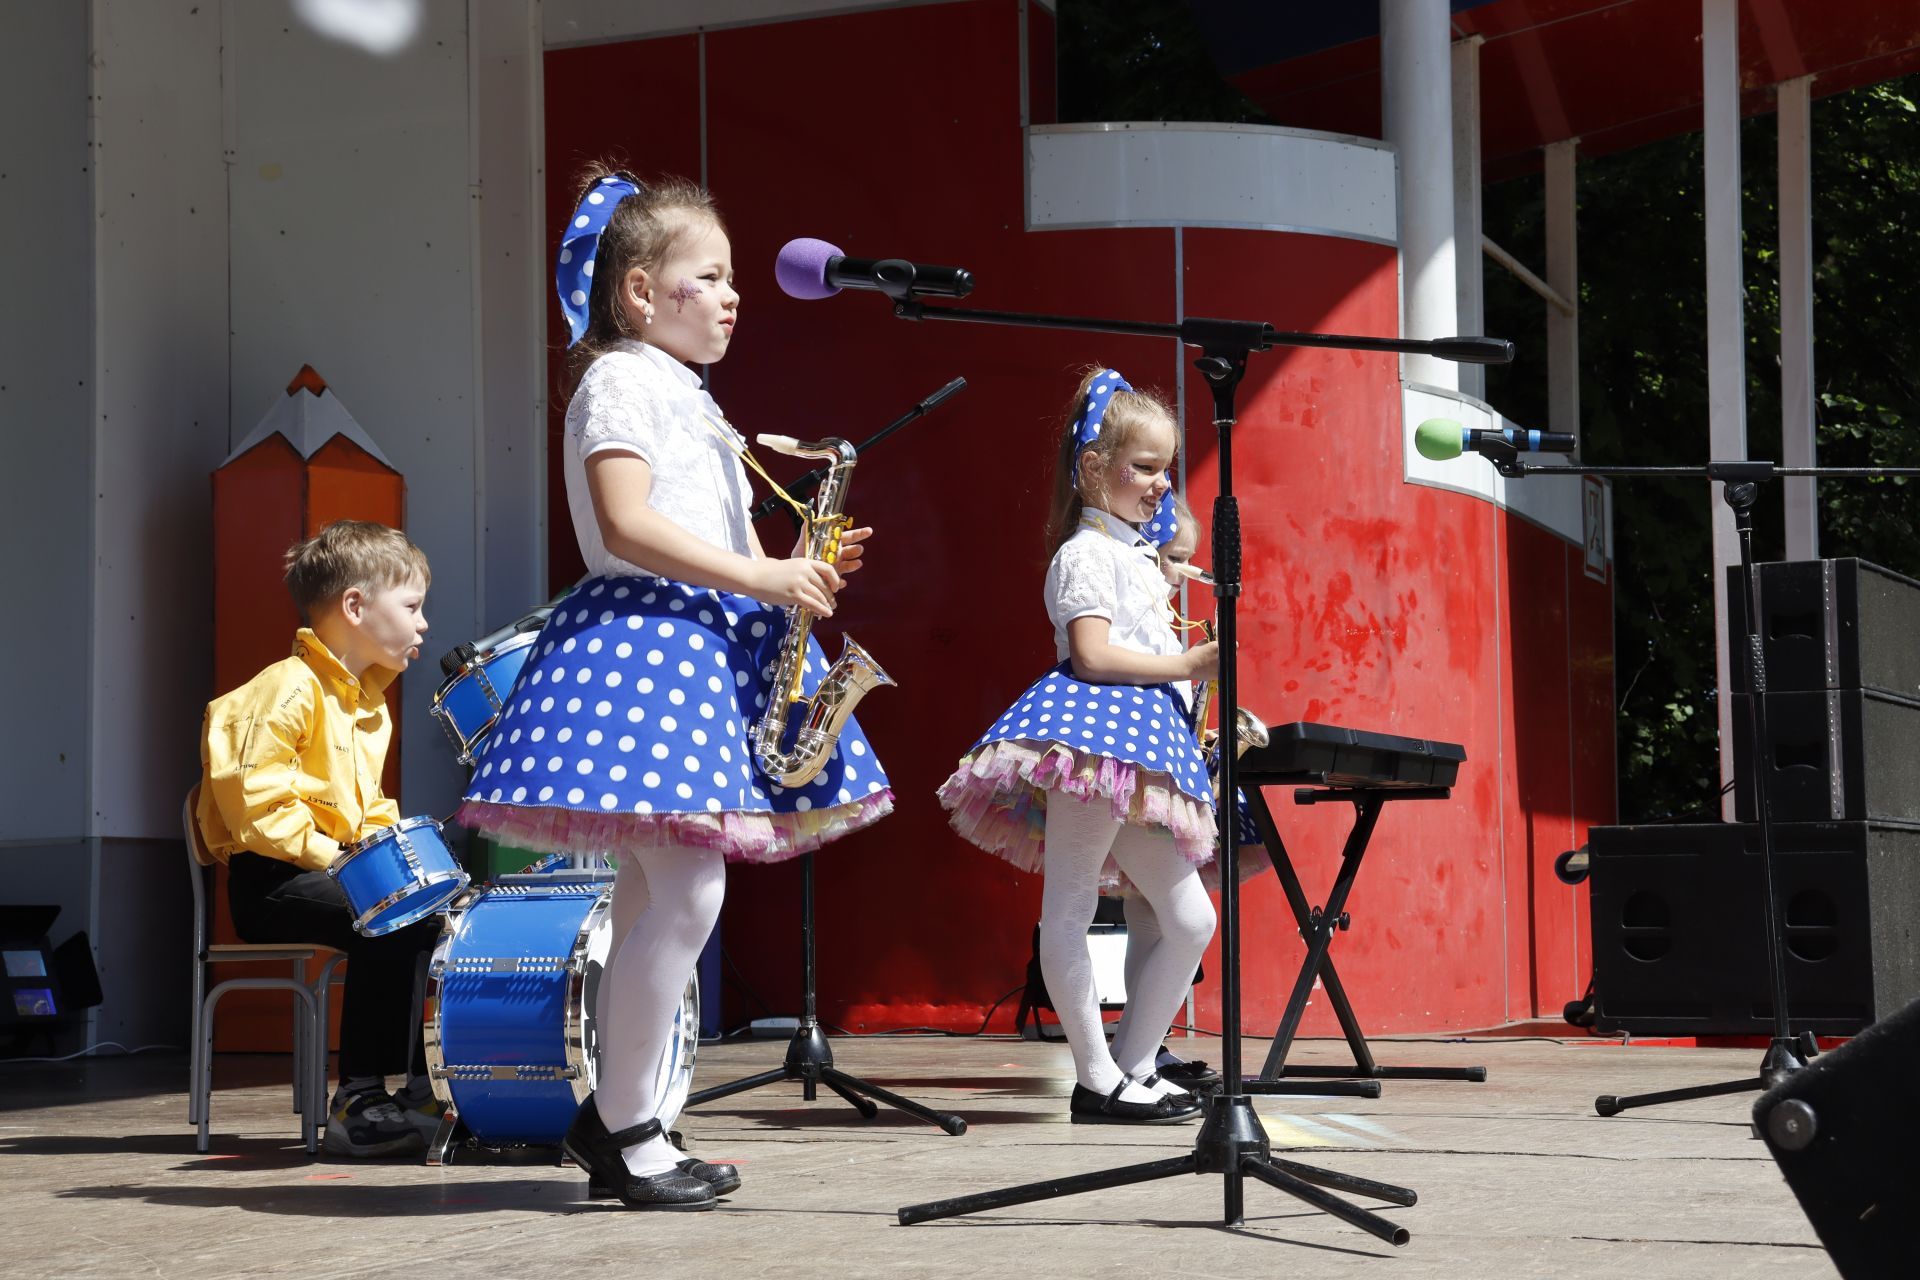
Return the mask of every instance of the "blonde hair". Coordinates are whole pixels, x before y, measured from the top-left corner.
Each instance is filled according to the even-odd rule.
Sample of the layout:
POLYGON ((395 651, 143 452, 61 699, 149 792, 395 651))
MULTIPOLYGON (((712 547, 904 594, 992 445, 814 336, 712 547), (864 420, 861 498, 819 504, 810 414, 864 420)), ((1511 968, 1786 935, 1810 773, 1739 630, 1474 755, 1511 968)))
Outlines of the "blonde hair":
POLYGON ((653 273, 690 230, 703 224, 724 227, 712 194, 695 182, 669 174, 647 183, 604 161, 595 161, 581 172, 575 204, 606 177, 619 177, 633 184, 639 192, 618 202, 600 236, 594 254, 594 272, 587 302, 588 329, 568 353, 565 394, 569 396, 588 366, 621 339, 643 340, 645 335, 634 327, 619 300, 619 290, 628 272, 637 267, 653 273))
POLYGON ((1076 532, 1086 502, 1074 482, 1083 454, 1091 451, 1099 468, 1109 467, 1115 456, 1132 444, 1140 431, 1157 422, 1175 426, 1173 412, 1164 400, 1148 390, 1114 391, 1102 417, 1100 433, 1082 449, 1075 446, 1076 425, 1085 407, 1089 387, 1105 366, 1087 368, 1066 411, 1057 447, 1055 478, 1048 522, 1049 554, 1055 552, 1076 532))
POLYGON ((285 581, 303 625, 311 625, 314 611, 357 587, 364 591, 391 590, 418 580, 423 587, 430 584, 431 574, 426 555, 401 532, 383 524, 354 520, 331 522, 312 537, 291 544, 285 555, 285 581))

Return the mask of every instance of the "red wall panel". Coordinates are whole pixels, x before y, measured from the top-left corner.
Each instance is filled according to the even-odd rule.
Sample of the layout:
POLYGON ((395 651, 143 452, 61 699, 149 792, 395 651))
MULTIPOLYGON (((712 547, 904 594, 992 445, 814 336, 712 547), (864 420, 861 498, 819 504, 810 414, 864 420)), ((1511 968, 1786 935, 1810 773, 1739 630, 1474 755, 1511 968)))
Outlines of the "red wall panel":
MULTIPOLYGON (((1053 439, 1081 366, 1108 362, 1171 397, 1185 383, 1190 498, 1204 517, 1215 493, 1209 392, 1175 342, 896 320, 878 295, 799 303, 778 293, 770 270, 779 245, 799 234, 823 237, 856 254, 965 264, 980 282, 968 306, 1175 320, 1179 286, 1188 314, 1259 318, 1284 328, 1393 335, 1397 316, 1397 258, 1391 248, 1319 237, 1225 230, 1126 229, 1035 233, 1025 231, 1017 7, 1009 0, 917 6, 548 54, 549 239, 571 212, 572 181, 556 160, 620 148, 641 172, 697 172, 702 147, 697 70, 704 55, 706 176, 725 211, 744 305, 734 351, 712 371, 714 392, 741 430, 861 439, 957 373, 970 389, 862 459, 849 509, 877 529, 870 562, 821 634, 853 633, 901 683, 869 697, 859 713, 895 784, 897 813, 818 858, 821 1017, 850 1030, 926 1024, 970 1030, 1024 976, 1040 883, 953 836, 932 793, 990 718, 1054 656, 1040 593, 1048 553, 1042 531, 1053 439), (858 71, 821 74, 845 50, 943 49, 941 60, 915 60, 910 90, 858 71), (672 80, 632 112, 607 85, 672 80)), ((1524 1015, 1585 973, 1573 896, 1549 872, 1576 824, 1611 817, 1611 693, 1609 591, 1580 575, 1579 549, 1466 496, 1402 483, 1400 386, 1393 356, 1295 349, 1256 356, 1240 396, 1235 458, 1246 545, 1241 656, 1246 703, 1272 723, 1306 719, 1464 743, 1470 757, 1452 800, 1388 806, 1334 955, 1367 1027, 1379 1030, 1481 1026, 1524 1015)), ((721 928, 739 973, 775 1013, 799 1002, 796 868, 735 868, 721 928)), ((1297 968, 1302 946, 1272 878, 1246 886, 1246 1028, 1271 1031, 1297 968)), ((1313 899, 1323 901, 1350 815, 1269 797, 1313 899)), ((558 586, 577 563, 556 486, 551 557, 558 586)), ((1209 959, 1201 1022, 1217 1025, 1217 959, 1209 959)), ((760 529, 770 550, 791 541, 783 520, 760 529)), ((1331 1014, 1315 1004, 1304 1029, 1331 1032, 1331 1014)), ((761 1013, 734 992, 733 1015, 761 1013)), ((777 476, 802 469, 773 456, 777 476)))

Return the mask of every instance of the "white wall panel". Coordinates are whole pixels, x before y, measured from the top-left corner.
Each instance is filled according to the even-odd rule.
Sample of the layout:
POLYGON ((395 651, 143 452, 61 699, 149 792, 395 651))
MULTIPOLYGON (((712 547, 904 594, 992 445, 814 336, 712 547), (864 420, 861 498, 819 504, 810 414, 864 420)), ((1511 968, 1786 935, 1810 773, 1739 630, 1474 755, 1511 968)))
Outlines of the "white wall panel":
POLYGON ((225 455, 227 428, 226 174, 221 154, 220 6, 155 5, 145 0, 95 0, 92 39, 94 85, 96 313, 94 636, 92 730, 94 832, 101 836, 178 838, 179 801, 199 770, 196 737, 211 681, 211 561, 209 472, 225 455))
POLYGON ((0 450, 0 596, 9 602, 9 624, 0 628, 0 669, 11 673, 6 701, 7 748, 0 757, 0 842, 79 837, 87 830, 86 793, 92 490, 92 294, 91 162, 88 150, 87 8, 65 0, 20 0, 0 5, 0 129, 0 450))
POLYGON ((1393 244, 1398 233, 1394 151, 1369 140, 1301 130, 1254 126, 1148 122, 1037 126, 1027 132, 1029 230, 1127 226, 1212 226, 1305 232, 1393 244))
POLYGON ((408 481, 408 531, 433 562, 427 659, 404 681, 403 802, 409 813, 450 811, 457 796, 459 773, 426 707, 438 681, 434 655, 477 634, 475 466, 477 406, 469 122, 467 7, 461 0, 430 0, 411 44, 386 58, 326 39, 305 28, 280 4, 235 4, 230 11, 234 148, 231 196, 232 397, 236 434, 243 434, 302 364, 312 364, 408 481))
MULTIPOLYGON (((1449 418, 1470 429, 1527 428, 1504 418, 1484 402, 1451 390, 1414 384, 1403 387, 1403 442, 1404 476, 1407 482, 1469 494, 1496 504, 1577 545, 1585 543, 1584 483, 1580 477, 1543 475, 1514 478, 1503 477, 1486 457, 1471 452, 1446 461, 1429 460, 1416 451, 1415 432, 1420 423, 1430 418, 1449 418)), ((1605 506, 1602 533, 1606 560, 1612 560, 1611 513, 1611 484, 1604 486, 1605 506)), ((1553 466, 1560 459, 1554 455, 1536 455, 1526 460, 1553 466)))
POLYGON ((475 255, 477 290, 474 330, 481 382, 478 548, 478 618, 483 633, 515 617, 544 598, 546 563, 546 396, 545 319, 552 302, 545 248, 540 32, 538 7, 528 0, 476 0, 472 6, 472 103, 478 190, 475 255))

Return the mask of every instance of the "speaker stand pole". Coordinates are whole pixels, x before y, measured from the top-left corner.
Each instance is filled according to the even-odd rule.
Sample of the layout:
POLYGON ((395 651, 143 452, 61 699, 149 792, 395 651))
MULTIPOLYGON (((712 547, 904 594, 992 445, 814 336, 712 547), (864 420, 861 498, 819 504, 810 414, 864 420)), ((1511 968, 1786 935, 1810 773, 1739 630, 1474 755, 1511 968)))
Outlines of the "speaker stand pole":
MULTIPOLYGON (((1868 478, 1920 475, 1920 468, 1868 467, 1780 467, 1767 460, 1712 461, 1703 466, 1628 466, 1544 465, 1521 462, 1516 448, 1490 441, 1479 448, 1503 475, 1514 478, 1536 475, 1587 475, 1625 478, 1704 479, 1723 482, 1722 497, 1735 517, 1744 605, 1743 624, 1752 706, 1749 726, 1751 757, 1757 770, 1765 756, 1766 733, 1765 693, 1767 686, 1752 543, 1752 512, 1762 483, 1779 477, 1868 478)), ((1784 921, 1777 905, 1770 799, 1763 779, 1756 779, 1754 787, 1763 872, 1766 939, 1772 1001, 1773 1035, 1756 1075, 1736 1080, 1630 1096, 1600 1095, 1593 1105, 1600 1116, 1613 1116, 1623 1111, 1681 1101, 1769 1089, 1803 1069, 1816 1051, 1812 1034, 1792 1032, 1785 973, 1784 921)))
MULTIPOLYGON (((1769 974, 1772 993, 1773 1034, 1757 1075, 1736 1080, 1630 1096, 1601 1095, 1594 1100, 1597 1114, 1610 1117, 1626 1110, 1686 1100, 1770 1089, 1804 1067, 1815 1052, 1811 1034, 1796 1037, 1791 1029, 1784 961, 1784 922, 1777 903, 1769 789, 1763 774, 1752 780, 1761 849, 1769 974)), ((1759 774, 1767 740, 1765 700, 1766 682, 1764 646, 1758 619, 1758 583, 1754 568, 1752 512, 1759 492, 1759 482, 1775 473, 1770 463, 1708 463, 1708 476, 1723 480, 1722 497, 1734 514, 1738 539, 1750 697, 1750 758, 1759 774)))

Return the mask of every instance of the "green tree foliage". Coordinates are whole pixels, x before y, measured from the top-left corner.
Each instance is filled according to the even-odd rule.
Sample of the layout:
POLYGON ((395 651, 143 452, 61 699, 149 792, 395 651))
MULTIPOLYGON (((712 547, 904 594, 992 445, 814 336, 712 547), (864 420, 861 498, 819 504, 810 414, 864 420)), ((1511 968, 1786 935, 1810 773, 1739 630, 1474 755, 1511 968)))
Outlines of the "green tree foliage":
MULTIPOLYGON (((1702 139, 1691 134, 1581 163, 1578 180, 1583 457, 1593 463, 1697 464, 1708 458, 1702 139)), ((1920 191, 1920 76, 1818 100, 1813 107, 1816 429, 1821 464, 1913 466, 1920 462, 1915 333, 1905 314, 1906 267, 1920 255, 1920 225, 1912 210, 1920 191)), ((1617 705, 1621 818, 1630 821, 1714 808, 1718 763, 1709 493, 1703 483, 1627 481, 1615 488, 1617 705)), ((1781 457, 1776 122, 1766 114, 1747 121, 1742 130, 1748 424, 1750 457, 1781 457)), ((1910 481, 1827 481, 1819 487, 1822 555, 1857 556, 1920 576, 1919 500, 1910 481)), ((1520 340, 1523 358, 1510 369, 1489 371, 1489 399, 1511 418, 1533 424, 1545 419, 1545 373, 1536 338, 1544 323, 1541 301, 1496 268, 1488 274, 1487 329, 1520 340)), ((1541 183, 1530 177, 1488 188, 1484 216, 1488 235, 1529 262, 1544 262, 1541 183)), ((1762 560, 1782 554, 1778 487, 1762 495, 1755 547, 1762 560)))
MULTIPOLYGON (((1578 176, 1583 457, 1595 463, 1698 464, 1708 460, 1702 141, 1697 133, 1582 162, 1578 176)), ((1818 462, 1838 466, 1920 466, 1920 330, 1911 319, 1909 264, 1920 262, 1920 79, 1919 75, 1816 100, 1812 117, 1818 462)), ((1638 481, 1615 486, 1615 616, 1620 815, 1627 822, 1717 809, 1718 774, 1710 494, 1704 482, 1638 481)), ((1257 106, 1218 76, 1183 0, 1061 0, 1058 9, 1060 119, 1269 122, 1257 106)), ((1776 127, 1769 113, 1742 126, 1749 456, 1780 459, 1780 399, 1776 127)), ((1920 489, 1907 480, 1823 482, 1819 490, 1822 555, 1861 557, 1920 578, 1920 489)), ((1489 369, 1488 399, 1515 422, 1545 425, 1544 303, 1500 268, 1487 263, 1486 332, 1515 339, 1521 355, 1513 367, 1489 369)), ((1538 176, 1490 186, 1483 201, 1486 233, 1527 263, 1544 264, 1542 191, 1538 176)), ((1756 518, 1759 558, 1781 555, 1781 506, 1778 487, 1764 494, 1756 518)))

